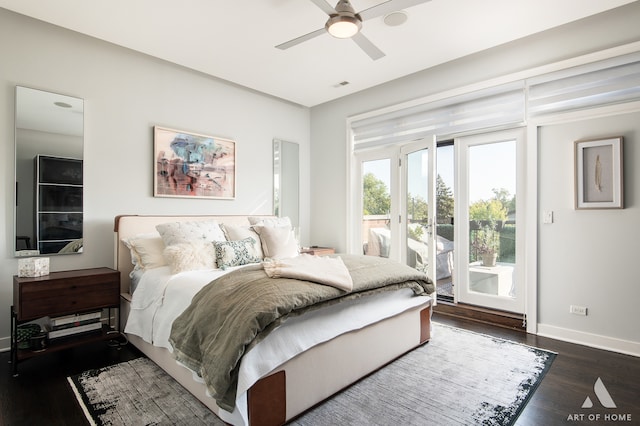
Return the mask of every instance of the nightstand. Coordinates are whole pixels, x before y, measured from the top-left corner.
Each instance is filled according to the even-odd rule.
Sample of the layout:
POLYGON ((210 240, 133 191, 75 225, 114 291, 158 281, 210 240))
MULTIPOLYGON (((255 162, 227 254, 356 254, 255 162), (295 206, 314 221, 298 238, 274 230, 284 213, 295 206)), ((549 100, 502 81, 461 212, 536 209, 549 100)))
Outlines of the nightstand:
MULTIPOLYGON (((18 362, 40 355, 65 349, 85 343, 113 339, 119 336, 119 325, 111 325, 111 309, 119 309, 120 297, 120 272, 109 268, 94 268, 50 273, 50 275, 32 278, 13 276, 13 305, 11 309, 11 358, 14 376, 17 375, 18 362), (108 318, 106 322, 102 321, 101 328, 89 333, 80 333, 61 338, 53 339, 43 348, 38 350, 18 348, 18 325, 45 317, 59 317, 98 311, 108 308, 108 318)), ((115 323, 119 322, 117 310, 115 323)))
POLYGON ((312 247, 300 249, 300 253, 303 254, 308 254, 322 256, 330 255, 335 253, 335 249, 334 248, 326 247, 310 246, 312 247))

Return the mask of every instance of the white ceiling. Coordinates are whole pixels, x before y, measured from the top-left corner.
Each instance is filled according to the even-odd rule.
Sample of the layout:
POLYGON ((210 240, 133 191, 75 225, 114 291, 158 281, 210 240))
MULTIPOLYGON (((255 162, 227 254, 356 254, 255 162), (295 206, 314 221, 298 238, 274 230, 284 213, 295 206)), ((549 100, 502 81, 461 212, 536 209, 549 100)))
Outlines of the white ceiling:
MULTIPOLYGON (((340 40, 325 34, 286 50, 278 50, 274 46, 323 27, 328 16, 309 0, 120 0, 98 1, 76 0, 0 0, 1 7, 141 52, 262 92, 306 106, 313 106, 464 56, 629 3, 634 0, 433 0, 407 9, 408 19, 404 25, 395 27, 386 26, 381 17, 363 22, 362 33, 387 55, 374 62, 351 40, 340 40), (337 84, 344 81, 351 83, 343 87, 337 84)), ((350 0, 356 12, 376 5, 384 0, 350 0)))

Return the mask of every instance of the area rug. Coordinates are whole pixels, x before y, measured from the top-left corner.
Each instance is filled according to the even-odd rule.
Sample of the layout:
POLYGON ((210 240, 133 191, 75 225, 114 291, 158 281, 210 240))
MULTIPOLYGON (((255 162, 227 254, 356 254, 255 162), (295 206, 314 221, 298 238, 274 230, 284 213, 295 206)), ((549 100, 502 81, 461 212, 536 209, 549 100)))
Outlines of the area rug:
MULTIPOLYGON (((291 424, 300 426, 337 425, 473 425, 512 425, 539 384, 555 357, 554 353, 505 340, 435 323, 431 342, 414 350, 348 388, 294 420, 291 424)), ((89 421, 96 425, 225 425, 218 418, 162 370, 146 358, 138 359, 96 370, 91 370, 68 379, 89 421)))

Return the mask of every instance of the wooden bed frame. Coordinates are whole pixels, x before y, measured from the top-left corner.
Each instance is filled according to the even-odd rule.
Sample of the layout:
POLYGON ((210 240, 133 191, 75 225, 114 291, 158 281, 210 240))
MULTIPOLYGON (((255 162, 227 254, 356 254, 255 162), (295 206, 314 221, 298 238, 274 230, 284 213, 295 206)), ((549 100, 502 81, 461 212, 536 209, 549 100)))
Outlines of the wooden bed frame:
MULTIPOLYGON (((400 314, 380 321, 358 330, 346 333, 310 349, 291 359, 267 374, 248 390, 247 403, 250 426, 282 425, 360 379, 429 340, 431 325, 431 298, 426 298, 424 303, 400 314)), ((212 220, 231 225, 249 225, 247 216, 194 216, 122 215, 115 218, 115 269, 121 272, 121 325, 123 329, 130 310, 129 275, 133 268, 128 248, 122 243, 122 239, 140 234, 156 232, 155 226, 162 223, 180 221, 212 220)), ((168 350, 154 346, 133 335, 127 335, 129 341, 149 358, 166 371, 222 419, 227 422, 233 421, 225 411, 220 410, 213 399, 206 395, 204 385, 193 380, 192 373, 177 364, 168 350)))

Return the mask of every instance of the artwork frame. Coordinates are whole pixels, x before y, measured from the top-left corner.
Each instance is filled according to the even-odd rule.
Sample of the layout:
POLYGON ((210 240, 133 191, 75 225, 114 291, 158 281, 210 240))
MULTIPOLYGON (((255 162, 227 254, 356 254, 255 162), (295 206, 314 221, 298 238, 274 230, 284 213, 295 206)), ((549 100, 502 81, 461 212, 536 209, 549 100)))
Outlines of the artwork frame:
POLYGON ((618 136, 606 138, 574 141, 575 198, 575 209, 624 209, 623 184, 623 137, 618 136))
POLYGON ((236 142, 229 139, 158 126, 154 126, 154 166, 153 193, 154 197, 188 198, 207 199, 236 199, 236 142))

